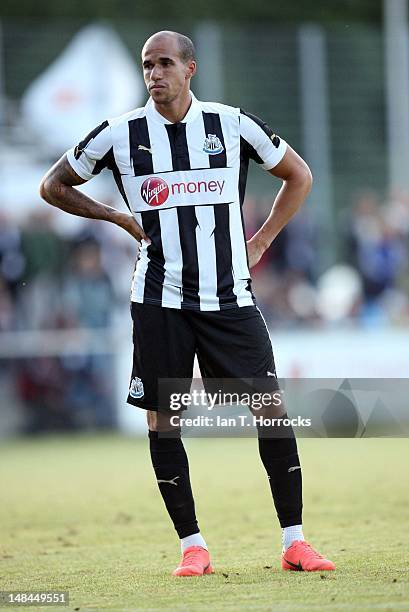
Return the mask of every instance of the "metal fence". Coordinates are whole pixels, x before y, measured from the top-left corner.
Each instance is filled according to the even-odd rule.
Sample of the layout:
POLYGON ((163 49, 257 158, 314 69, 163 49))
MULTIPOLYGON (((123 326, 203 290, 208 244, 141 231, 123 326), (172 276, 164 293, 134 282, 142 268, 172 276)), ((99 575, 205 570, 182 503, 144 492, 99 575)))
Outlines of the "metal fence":
MULTIPOLYGON (((305 97, 315 96, 317 105, 327 107, 325 116, 321 116, 321 123, 314 126, 317 142, 322 142, 322 131, 329 137, 328 148, 330 153, 332 189, 336 210, 349 206, 356 190, 368 185, 384 194, 387 186, 386 128, 383 45, 381 28, 352 24, 346 27, 270 26, 250 25, 246 29, 242 26, 210 24, 195 25, 179 23, 172 26, 189 34, 198 42, 199 70, 194 87, 203 99, 220 98, 223 102, 242 107, 264 119, 304 155, 312 144, 305 141, 309 134, 304 123, 312 119, 305 116, 305 97), (308 87, 316 88, 312 80, 317 69, 317 62, 322 64, 324 79, 320 90, 307 92, 308 87), (306 39, 317 37, 317 31, 321 39, 321 47, 312 47, 309 57, 305 58, 306 39), (322 124, 328 118, 328 126, 322 124)), ((18 120, 19 100, 29 83, 56 58, 83 23, 79 22, 52 22, 48 24, 33 20, 27 22, 4 20, 2 26, 3 35, 4 95, 7 102, 9 125, 18 120)), ((156 28, 154 23, 117 23, 113 26, 138 62, 141 43, 156 28)), ((271 187, 259 173, 252 172, 250 188, 264 195, 271 187)))

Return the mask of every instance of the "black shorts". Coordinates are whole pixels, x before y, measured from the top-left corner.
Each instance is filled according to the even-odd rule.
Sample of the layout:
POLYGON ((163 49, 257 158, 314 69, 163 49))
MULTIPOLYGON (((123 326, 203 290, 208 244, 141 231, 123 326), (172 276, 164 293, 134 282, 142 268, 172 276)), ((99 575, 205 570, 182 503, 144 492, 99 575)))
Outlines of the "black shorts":
POLYGON ((133 364, 130 387, 127 402, 147 410, 168 410, 170 405, 164 406, 158 391, 158 380, 163 379, 183 379, 186 388, 181 390, 188 392, 193 375, 194 358, 197 354, 202 379, 247 379, 271 377, 271 388, 276 389, 276 372, 271 342, 264 319, 256 306, 249 306, 220 311, 205 311, 181 310, 132 302, 131 309, 133 324, 133 364))

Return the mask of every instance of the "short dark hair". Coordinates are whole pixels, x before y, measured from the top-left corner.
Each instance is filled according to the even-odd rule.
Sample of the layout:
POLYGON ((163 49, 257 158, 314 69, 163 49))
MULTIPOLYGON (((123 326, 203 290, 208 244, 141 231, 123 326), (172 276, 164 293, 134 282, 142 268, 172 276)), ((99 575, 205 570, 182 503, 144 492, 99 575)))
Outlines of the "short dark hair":
POLYGON ((196 53, 194 45, 191 39, 185 35, 174 31, 165 30, 157 32, 151 36, 151 38, 162 35, 169 36, 176 38, 178 44, 179 50, 179 56, 183 63, 187 63, 193 60, 194 62, 196 59, 196 53))
POLYGON ((196 60, 196 53, 194 45, 191 39, 184 35, 179 33, 175 33, 179 45, 180 57, 184 63, 188 63, 189 61, 196 60))

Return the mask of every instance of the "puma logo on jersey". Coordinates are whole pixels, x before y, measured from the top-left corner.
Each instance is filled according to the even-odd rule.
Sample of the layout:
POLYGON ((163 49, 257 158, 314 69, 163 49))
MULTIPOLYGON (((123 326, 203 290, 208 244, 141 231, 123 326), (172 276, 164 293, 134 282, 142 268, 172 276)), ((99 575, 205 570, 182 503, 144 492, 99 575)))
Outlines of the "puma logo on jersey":
POLYGON ((295 471, 302 468, 300 467, 302 466, 294 466, 289 468, 288 469, 288 473, 295 471))
POLYGON ((176 480, 177 479, 181 477, 179 476, 175 476, 175 477, 169 480, 159 479, 157 480, 158 484, 162 483, 166 483, 171 484, 175 486, 176 486, 179 484, 175 482, 176 480))
POLYGON ((145 151, 146 151, 152 155, 152 149, 147 147, 143 145, 138 145, 138 150, 145 151))

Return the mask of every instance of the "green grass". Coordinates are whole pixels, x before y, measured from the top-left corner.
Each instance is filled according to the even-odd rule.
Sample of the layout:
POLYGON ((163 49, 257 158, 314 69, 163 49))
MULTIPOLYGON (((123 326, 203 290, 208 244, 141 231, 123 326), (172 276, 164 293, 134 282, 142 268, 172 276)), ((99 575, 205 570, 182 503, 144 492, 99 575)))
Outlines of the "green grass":
POLYGON ((71 593, 69 609, 122 610, 152 609, 183 610, 350 610, 354 609, 409 610, 408 575, 409 441, 402 439, 302 440, 299 444, 304 471, 305 507, 304 518, 305 534, 314 546, 337 563, 337 572, 324 574, 280 571, 280 531, 272 506, 266 478, 259 461, 255 439, 187 440, 194 492, 201 529, 210 547, 217 574, 200 578, 174 579, 169 574, 179 560, 179 544, 160 499, 150 463, 146 441, 112 436, 90 437, 79 436, 8 442, 0 450, 1 503, 0 508, 0 590, 67 590, 71 593))

